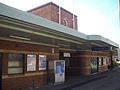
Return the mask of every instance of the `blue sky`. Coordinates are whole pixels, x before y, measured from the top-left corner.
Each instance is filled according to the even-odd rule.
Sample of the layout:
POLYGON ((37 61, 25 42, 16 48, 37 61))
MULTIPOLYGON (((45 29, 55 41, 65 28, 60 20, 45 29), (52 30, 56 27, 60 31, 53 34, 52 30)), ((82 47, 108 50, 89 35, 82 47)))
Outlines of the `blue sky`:
POLYGON ((21 10, 26 11, 33 8, 41 5, 51 1, 57 4, 58 4, 69 11, 74 12, 78 17, 78 30, 83 33, 90 35, 91 34, 95 34, 104 36, 106 38, 110 39, 114 41, 120 45, 120 37, 119 20, 118 2, 118 0, 0 0, 0 2, 16 8, 21 10))

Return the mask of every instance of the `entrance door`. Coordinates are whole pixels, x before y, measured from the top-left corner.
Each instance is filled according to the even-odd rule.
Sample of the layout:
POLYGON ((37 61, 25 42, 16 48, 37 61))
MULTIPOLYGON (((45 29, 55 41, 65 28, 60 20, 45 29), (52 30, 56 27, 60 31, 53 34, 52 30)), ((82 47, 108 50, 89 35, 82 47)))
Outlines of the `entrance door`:
POLYGON ((0 52, 0 90, 2 90, 2 54, 0 52))
POLYGON ((91 67, 91 73, 94 74, 92 73, 97 73, 98 71, 98 59, 97 58, 93 58, 95 59, 91 60, 91 65, 90 63, 91 67))
POLYGON ((70 56, 71 58, 70 53, 66 53, 65 51, 60 51, 59 56, 60 61, 61 60, 65 60, 65 76, 69 76, 70 70, 69 71, 70 63, 70 56))

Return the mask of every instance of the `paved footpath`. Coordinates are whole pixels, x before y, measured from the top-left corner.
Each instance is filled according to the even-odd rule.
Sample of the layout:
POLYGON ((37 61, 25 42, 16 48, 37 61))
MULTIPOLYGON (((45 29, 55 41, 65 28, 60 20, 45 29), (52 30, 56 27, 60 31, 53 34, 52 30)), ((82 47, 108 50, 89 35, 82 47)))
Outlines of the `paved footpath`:
POLYGON ((67 77, 65 83, 60 85, 46 85, 40 88, 34 87, 36 88, 28 89, 25 90, 120 90, 120 68, 116 68, 112 70, 110 70, 106 72, 101 73, 89 76, 71 76, 67 77))

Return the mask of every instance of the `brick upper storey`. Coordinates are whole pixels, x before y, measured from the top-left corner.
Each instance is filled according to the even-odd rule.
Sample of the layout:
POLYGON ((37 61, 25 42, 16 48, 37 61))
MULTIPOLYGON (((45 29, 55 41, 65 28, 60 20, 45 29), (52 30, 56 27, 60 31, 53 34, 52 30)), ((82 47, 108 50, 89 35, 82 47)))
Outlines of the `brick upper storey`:
POLYGON ((59 23, 63 25, 71 28, 77 30, 78 29, 77 24, 77 16, 66 10, 61 7, 59 9, 59 6, 51 2, 48 3, 43 5, 35 8, 28 11, 29 12, 42 17, 55 22, 59 23), (59 11, 60 9, 60 13, 59 15, 59 11))

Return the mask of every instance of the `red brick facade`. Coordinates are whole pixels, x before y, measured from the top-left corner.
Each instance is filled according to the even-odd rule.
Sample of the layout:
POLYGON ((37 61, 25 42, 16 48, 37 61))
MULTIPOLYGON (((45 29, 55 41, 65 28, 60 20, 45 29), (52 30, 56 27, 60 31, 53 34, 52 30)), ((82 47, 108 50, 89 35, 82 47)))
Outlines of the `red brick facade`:
MULTIPOLYGON (((111 51, 106 52, 101 50, 102 51, 93 51, 89 48, 87 47, 81 50, 73 49, 70 47, 64 47, 57 45, 57 43, 52 45, 52 44, 49 43, 49 45, 41 43, 40 40, 38 43, 34 41, 24 41, 18 39, 14 39, 9 37, 11 39, 4 39, 6 40, 0 39, 0 54, 2 57, 0 60, 3 62, 0 62, 2 68, 1 72, 2 80, 1 78, 2 84, 2 90, 21 90, 26 89, 29 87, 40 87, 47 84, 48 83, 47 81, 49 73, 49 69, 48 64, 50 60, 65 60, 65 63, 66 61, 68 65, 65 65, 65 72, 66 76, 73 75, 88 75, 99 72, 107 71, 108 69, 108 65, 111 64, 112 59, 112 55, 116 56, 116 54, 112 53, 110 53, 111 51), (16 62, 12 62, 13 66, 12 68, 16 68, 22 67, 22 73, 17 73, 17 74, 12 71, 10 72, 9 74, 9 68, 11 68, 9 65, 10 60, 9 58, 9 54, 23 54, 24 57, 22 62, 22 66, 15 66, 16 64, 16 62), (35 60, 35 70, 33 71, 27 71, 27 55, 29 55, 30 54, 34 55, 36 56, 34 62, 35 60), (46 65, 46 69, 44 70, 39 70, 40 65, 39 62, 39 55, 45 55, 46 57, 46 63, 43 63, 46 65), (95 66, 93 62, 92 64, 93 61, 97 63, 97 69, 94 70, 93 66, 95 66), (65 53, 70 53, 70 57, 68 54, 69 57, 66 57, 62 54, 65 53), (11 72, 13 73, 14 74, 11 74, 11 72)), ((37 15, 45 18, 52 21, 59 23, 59 8, 56 4, 50 3, 49 3, 40 7, 33 9, 28 12, 30 12, 37 15)), ((69 12, 62 8, 61 9, 61 24, 67 26, 71 28, 73 28, 73 14, 69 12)), ((77 30, 77 17, 76 15, 74 19, 75 23, 75 30, 77 30)), ((17 28, 15 28, 17 34, 17 29, 22 28, 22 29, 24 28, 20 26, 17 28)), ((52 70, 52 73, 50 73, 51 76, 55 74, 54 70, 52 70)), ((19 60, 12 60, 15 61, 21 61, 19 60)), ((11 23, 11 27, 14 27, 11 23)), ((17 22, 12 22, 14 23, 13 25, 17 22)), ((8 27, 4 28, 7 29, 8 29, 8 27)), ((11 29, 10 29, 11 31, 13 30, 11 29)), ((65 42, 64 40, 63 44, 65 42)), ((78 44, 74 45, 77 46, 77 45, 78 44)), ((47 36, 47 31, 46 34, 47 36)), ((69 38, 68 41, 69 43, 69 38)))
POLYGON ((0 40, 1 45, 0 46, 0 52, 1 52, 3 56, 2 57, 2 62, 3 60, 2 65, 2 90, 13 90, 24 89, 29 87, 33 87, 35 84, 35 87, 39 87, 44 85, 47 84, 47 70, 41 71, 38 70, 39 66, 38 63, 39 65, 38 60, 39 62, 38 58, 38 55, 46 55, 47 63, 50 60, 58 60, 59 58, 59 49, 55 47, 53 47, 38 45, 31 44, 16 42, 0 40), (25 55, 25 57, 23 61, 24 61, 24 71, 23 69, 24 73, 23 74, 9 75, 8 72, 8 54, 11 53, 21 53, 25 55), (37 58, 36 71, 32 72, 28 72, 27 69, 27 62, 26 58, 27 54, 33 54, 37 55, 37 58), (54 48, 54 53, 52 53, 52 48, 54 48))
MULTIPOLYGON (((16 42, 10 41, 0 40, 1 45, 0 46, 0 52, 1 52, 3 56, 2 61, 3 61, 2 64, 3 65, 2 68, 2 90, 14 90, 26 88, 35 86, 36 87, 40 87, 46 84, 47 84, 48 71, 48 67, 47 66, 47 70, 41 71, 39 71, 39 65, 38 55, 46 55, 47 59, 47 62, 49 62, 49 60, 57 60, 61 59, 63 60, 67 59, 63 56, 60 56, 60 52, 62 52, 63 53, 67 51, 58 50, 60 49, 58 47, 54 47, 39 45, 26 43, 16 42), (19 75, 9 75, 8 72, 8 54, 11 53, 21 53, 25 55, 24 62, 24 73, 19 75), (32 72, 28 72, 27 69, 27 60, 26 58, 27 54, 33 54, 37 55, 37 60, 36 71, 32 72), (54 53, 52 53, 52 48, 54 48, 54 53)), ((88 50, 86 51, 75 51, 67 52, 71 54, 70 58, 69 56, 69 66, 66 66, 66 75, 88 75, 92 74, 91 71, 91 61, 97 58, 98 57, 103 57, 101 58, 108 57, 110 60, 111 54, 108 52, 101 52, 88 50)), ((106 71, 108 70, 108 66, 110 62, 106 62, 105 64, 99 65, 98 66, 98 71, 96 72, 101 72, 106 71)))
POLYGON ((99 65, 99 61, 98 63, 97 67, 98 65, 98 71, 95 73, 100 72, 106 71, 108 70, 108 66, 111 62, 110 63, 111 59, 111 55, 110 52, 96 51, 86 50, 88 51, 82 51, 72 52, 71 55, 70 60, 69 58, 70 62, 70 66, 66 68, 66 74, 69 75, 88 75, 92 74, 91 69, 92 71, 92 67, 91 64, 92 60, 97 60, 97 58, 105 58, 105 64, 103 64, 99 65))
MULTIPOLYGON (((36 8, 29 11, 27 12, 29 12, 42 17, 55 22, 59 23, 59 11, 59 6, 58 6, 55 4, 51 2, 49 3, 44 5, 36 8)), ((67 26, 71 28, 75 28, 73 29, 77 30, 77 16, 73 15, 73 14, 66 10, 62 8, 60 10, 61 11, 60 14, 61 21, 60 19, 61 22, 60 23, 63 25, 67 26), (73 17, 74 16, 74 19, 73 17)))

